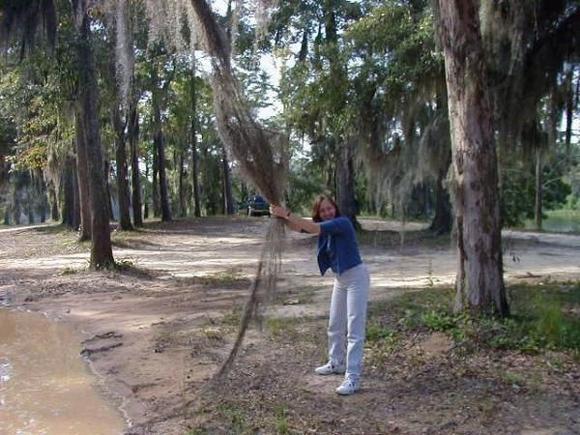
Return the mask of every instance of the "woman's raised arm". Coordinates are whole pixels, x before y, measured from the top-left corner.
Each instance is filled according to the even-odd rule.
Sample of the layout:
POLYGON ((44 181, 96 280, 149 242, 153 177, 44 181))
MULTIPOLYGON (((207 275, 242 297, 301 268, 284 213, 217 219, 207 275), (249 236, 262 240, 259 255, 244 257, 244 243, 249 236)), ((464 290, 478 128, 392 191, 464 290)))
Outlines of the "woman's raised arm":
POLYGON ((286 221, 286 223, 290 229, 299 232, 304 232, 317 235, 321 233, 320 224, 311 221, 292 214, 290 210, 280 206, 273 205, 271 208, 271 214, 286 221))

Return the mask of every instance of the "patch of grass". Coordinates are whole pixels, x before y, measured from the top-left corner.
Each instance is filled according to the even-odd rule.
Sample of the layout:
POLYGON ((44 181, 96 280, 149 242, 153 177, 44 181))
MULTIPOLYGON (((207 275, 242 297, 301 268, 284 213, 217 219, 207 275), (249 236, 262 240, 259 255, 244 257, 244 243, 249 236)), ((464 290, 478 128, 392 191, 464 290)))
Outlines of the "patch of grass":
POLYGON ((273 393, 265 401, 263 395, 257 396, 251 392, 243 395, 234 395, 216 398, 206 404, 202 412, 206 415, 204 423, 197 422, 197 427, 190 429, 190 434, 218 433, 237 434, 277 434, 284 435, 293 433, 305 433, 301 431, 297 431, 290 410, 293 406, 273 393))
POLYGON ((242 311, 243 307, 240 305, 235 305, 231 311, 227 313, 220 319, 220 323, 225 326, 234 327, 238 327, 241 321, 242 311))
POLYGON ((523 376, 521 374, 508 371, 503 371, 500 373, 500 377, 507 383, 511 385, 522 386, 525 384, 525 380, 523 376))
POLYGON ((456 314, 452 312, 453 290, 428 289, 424 291, 405 294, 372 309, 368 329, 369 342, 378 341, 384 338, 414 331, 434 331, 446 333, 467 347, 475 347, 495 349, 510 349, 528 352, 538 352, 542 350, 564 350, 580 352, 580 283, 549 283, 542 286, 517 285, 509 288, 512 316, 504 319, 482 316, 475 316, 465 313, 456 314), (379 327, 381 318, 389 319, 379 327))
POLYGON ((225 403, 219 405, 217 409, 219 413, 230 425, 231 433, 242 434, 246 433, 250 433, 250 428, 247 423, 247 418, 245 413, 243 409, 234 405, 225 403))
POLYGON ((285 406, 279 405, 275 408, 276 421, 275 424, 276 430, 278 434, 282 434, 284 435, 289 433, 289 426, 287 416, 288 410, 285 406))
MULTIPOLYGON (((317 320, 299 317, 266 317, 263 325, 271 338, 280 343, 299 344, 315 344, 318 348, 321 338, 326 337, 325 329, 315 325, 317 320)), ((322 346, 321 350, 326 349, 322 346)))
POLYGON ((441 332, 445 332, 453 329, 457 327, 458 325, 459 316, 455 316, 449 313, 435 310, 431 310, 422 314, 421 318, 423 325, 432 331, 441 332))
POLYGON ((379 323, 372 322, 368 324, 366 332, 366 339, 370 342, 374 342, 389 339, 395 335, 397 332, 387 326, 380 325, 379 323))
POLYGON ((367 356, 366 357, 371 366, 383 366, 390 355, 399 348, 403 334, 392 328, 371 320, 367 326, 366 343, 365 347, 367 356))
POLYGON ((388 301, 372 304, 369 308, 369 324, 374 321, 381 323, 383 326, 387 325, 397 331, 414 331, 424 326, 423 317, 424 314, 432 311, 443 312, 450 312, 454 293, 452 289, 435 289, 430 289, 405 293, 388 301))
POLYGON ((289 339, 293 341, 299 339, 301 333, 298 327, 299 319, 291 318, 266 318, 266 326, 273 338, 278 339, 289 339))

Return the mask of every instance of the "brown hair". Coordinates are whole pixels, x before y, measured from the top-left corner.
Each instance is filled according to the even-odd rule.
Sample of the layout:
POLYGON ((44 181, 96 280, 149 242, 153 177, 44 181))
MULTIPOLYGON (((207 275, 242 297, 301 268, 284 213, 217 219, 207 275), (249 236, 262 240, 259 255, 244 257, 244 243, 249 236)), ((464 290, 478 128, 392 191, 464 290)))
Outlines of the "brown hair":
POLYGON ((320 216, 320 207, 323 201, 326 200, 330 202, 334 207, 336 211, 335 217, 341 216, 339 209, 335 201, 331 198, 325 195, 319 195, 315 200, 313 205, 312 214, 312 220, 315 222, 321 222, 322 220, 320 216))

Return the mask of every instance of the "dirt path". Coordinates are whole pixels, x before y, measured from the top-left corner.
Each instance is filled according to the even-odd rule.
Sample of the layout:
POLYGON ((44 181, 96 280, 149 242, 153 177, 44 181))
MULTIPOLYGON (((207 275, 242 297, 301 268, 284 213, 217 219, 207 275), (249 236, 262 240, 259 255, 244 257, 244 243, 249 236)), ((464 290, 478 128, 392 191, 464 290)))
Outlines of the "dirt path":
MULTIPOLYGON (((149 223, 144 231, 114 235, 115 258, 127 267, 121 273, 96 273, 86 271, 89 246, 76 244, 73 233, 63 232, 53 227, 21 228, 17 231, 0 230, 0 303, 42 311, 75 326, 87 337, 85 352, 97 373, 105 378, 109 397, 120 405, 131 422, 130 433, 181 434, 187 430, 184 407, 213 372, 227 352, 257 259, 267 218, 213 218, 162 225, 149 223)), ((453 283, 455 271, 454 251, 449 240, 427 238, 419 232, 407 233, 403 245, 391 224, 368 220, 362 226, 373 230, 361 239, 362 253, 372 273, 372 301, 384 300, 402 292, 453 283)), ((315 240, 310 236, 292 233, 288 237, 278 298, 267 313, 269 318, 311 319, 321 325, 326 314, 331 277, 319 278, 313 259, 315 240)), ((504 239, 506 276, 510 280, 538 281, 580 279, 580 237, 509 232, 504 239)), ((247 339, 246 354, 254 355, 253 368, 243 368, 238 379, 248 381, 248 373, 255 372, 250 384, 261 378, 260 390, 270 385, 260 372, 260 352, 269 341, 253 330, 247 339)), ((322 358, 320 337, 285 369, 295 368, 297 373, 308 373, 313 357, 322 358)), ((328 390, 328 407, 342 406, 332 394, 332 388, 318 379, 305 374, 307 395, 328 390)), ((274 354, 285 355, 289 347, 282 340, 267 348, 274 354)), ((368 400, 381 400, 380 393, 354 399, 362 406, 369 406, 368 400)))

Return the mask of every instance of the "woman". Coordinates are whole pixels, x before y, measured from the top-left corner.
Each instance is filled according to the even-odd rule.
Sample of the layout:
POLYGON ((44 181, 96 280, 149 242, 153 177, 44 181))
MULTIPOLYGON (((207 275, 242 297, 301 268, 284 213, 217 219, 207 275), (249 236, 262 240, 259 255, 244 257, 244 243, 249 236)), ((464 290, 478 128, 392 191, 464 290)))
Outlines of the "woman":
POLYGON ((335 390, 339 395, 351 395, 360 388, 365 331, 368 294, 370 280, 368 272, 361 259, 353 225, 349 219, 341 216, 336 203, 327 196, 321 195, 316 199, 313 207, 312 222, 297 216, 281 206, 272 206, 272 215, 286 220, 287 226, 293 230, 318 235, 317 261, 322 275, 330 268, 335 274, 334 286, 331 299, 329 323, 328 327, 329 361, 324 365, 315 369, 315 373, 320 375, 345 374, 344 382, 335 390))

